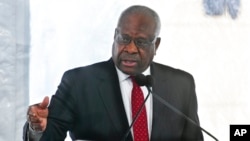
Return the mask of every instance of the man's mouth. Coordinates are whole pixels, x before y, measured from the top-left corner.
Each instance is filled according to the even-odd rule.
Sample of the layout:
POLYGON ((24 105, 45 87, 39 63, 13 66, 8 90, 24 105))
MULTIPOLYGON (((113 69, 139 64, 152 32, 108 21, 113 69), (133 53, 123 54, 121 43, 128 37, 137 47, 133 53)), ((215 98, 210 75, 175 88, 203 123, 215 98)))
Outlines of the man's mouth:
POLYGON ((131 60, 122 60, 122 65, 126 66, 127 67, 133 67, 137 65, 137 61, 131 60))

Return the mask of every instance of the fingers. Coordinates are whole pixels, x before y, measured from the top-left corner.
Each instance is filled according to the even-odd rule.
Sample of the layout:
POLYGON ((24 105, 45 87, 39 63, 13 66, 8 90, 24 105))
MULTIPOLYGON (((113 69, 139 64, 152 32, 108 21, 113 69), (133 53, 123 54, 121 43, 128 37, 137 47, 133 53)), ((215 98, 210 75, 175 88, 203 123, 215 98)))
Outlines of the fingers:
POLYGON ((48 108, 46 108, 42 109, 39 105, 40 104, 36 104, 29 106, 29 107, 27 111, 27 115, 29 115, 31 117, 43 118, 47 118, 48 116, 48 108))
POLYGON ((30 122, 35 123, 39 123, 42 121, 40 121, 38 116, 34 113, 30 113, 27 115, 27 120, 30 122))
POLYGON ((43 129, 41 125, 41 123, 31 123, 30 126, 34 131, 43 131, 43 129))
POLYGON ((38 116, 42 118, 47 118, 48 116, 48 108, 44 109, 38 109, 37 112, 38 116))
POLYGON ((46 98, 45 96, 43 100, 39 105, 39 107, 43 109, 47 108, 49 103, 49 97, 47 95, 46 98))
POLYGON ((49 101, 49 97, 47 96, 45 97, 44 97, 43 101, 41 103, 37 103, 29 106, 28 111, 29 112, 32 108, 35 109, 33 108, 39 109, 37 108, 42 109, 46 109, 48 107, 49 101))
POLYGON ((29 113, 27 116, 27 119, 31 128, 35 131, 43 131, 43 124, 42 119, 41 121, 37 115, 33 113, 29 113))

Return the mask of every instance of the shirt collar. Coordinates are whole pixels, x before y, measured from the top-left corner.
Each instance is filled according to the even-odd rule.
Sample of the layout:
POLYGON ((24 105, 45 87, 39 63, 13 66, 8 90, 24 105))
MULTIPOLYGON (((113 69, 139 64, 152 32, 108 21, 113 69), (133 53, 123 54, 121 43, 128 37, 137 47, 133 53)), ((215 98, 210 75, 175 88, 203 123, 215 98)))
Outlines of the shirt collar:
MULTIPOLYGON (((119 82, 121 82, 127 79, 130 75, 128 75, 124 73, 116 67, 117 72, 119 80, 119 82)), ((141 74, 144 74, 146 77, 146 75, 150 75, 150 66, 141 74)))

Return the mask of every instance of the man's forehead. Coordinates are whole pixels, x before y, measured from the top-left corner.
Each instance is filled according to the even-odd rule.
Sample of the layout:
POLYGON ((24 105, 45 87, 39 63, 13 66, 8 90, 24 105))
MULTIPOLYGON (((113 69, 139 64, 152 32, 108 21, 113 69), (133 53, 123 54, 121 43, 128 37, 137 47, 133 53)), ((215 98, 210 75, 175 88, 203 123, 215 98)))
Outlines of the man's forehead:
POLYGON ((129 20, 121 24, 117 27, 118 32, 124 34, 133 34, 131 35, 143 34, 149 36, 155 36, 156 29, 156 25, 154 23, 150 22, 138 22, 140 21, 136 22, 130 21, 129 20))

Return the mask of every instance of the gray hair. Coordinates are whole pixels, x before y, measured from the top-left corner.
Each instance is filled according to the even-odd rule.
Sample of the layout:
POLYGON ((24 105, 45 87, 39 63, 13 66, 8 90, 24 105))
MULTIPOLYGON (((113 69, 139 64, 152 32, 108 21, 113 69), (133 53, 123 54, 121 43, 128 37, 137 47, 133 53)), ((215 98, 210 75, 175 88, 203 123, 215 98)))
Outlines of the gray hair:
POLYGON ((129 7, 122 12, 118 21, 117 27, 118 26, 119 26, 124 17, 128 16, 135 13, 140 13, 148 16, 152 16, 154 19, 156 26, 156 35, 158 36, 160 32, 161 26, 161 24, 160 19, 158 15, 155 11, 148 7, 139 5, 135 5, 130 7, 129 7))

